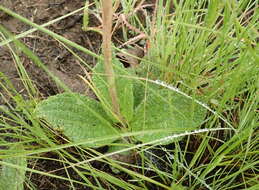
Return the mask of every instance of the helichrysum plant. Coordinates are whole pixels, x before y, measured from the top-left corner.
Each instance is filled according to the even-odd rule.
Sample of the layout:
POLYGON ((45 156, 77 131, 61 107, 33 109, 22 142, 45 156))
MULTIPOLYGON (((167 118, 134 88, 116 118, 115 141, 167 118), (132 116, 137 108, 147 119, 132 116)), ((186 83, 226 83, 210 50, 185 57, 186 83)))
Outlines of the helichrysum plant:
POLYGON ((161 138, 167 137, 171 134, 195 129, 201 124, 205 116, 205 109, 191 99, 181 95, 168 89, 145 83, 135 80, 136 76, 122 65, 117 58, 112 57, 111 46, 112 7, 112 1, 105 0, 103 3, 103 48, 104 60, 99 61, 93 70, 94 74, 91 81, 94 91, 99 99, 97 100, 80 94, 72 93, 65 93, 50 97, 37 105, 35 111, 37 117, 45 119, 52 127, 62 131, 72 142, 89 142, 84 146, 91 147, 97 147, 109 144, 118 139, 104 137, 115 136, 119 137, 122 132, 140 132, 136 136, 132 138, 131 142, 140 141, 146 143, 161 138), (101 139, 105 139, 100 141, 95 141, 95 139, 101 139))
MULTIPOLYGON (((121 74, 130 76, 130 74, 117 59, 114 59, 117 91, 120 111, 124 120, 122 121, 118 118, 116 114, 112 111, 111 100, 109 96, 106 78, 104 74, 103 64, 98 63, 93 70, 103 74, 93 76, 92 82, 95 87, 95 91, 98 93, 99 101, 90 97, 75 93, 65 93, 50 97, 37 105, 35 111, 37 116, 46 120, 53 127, 64 132, 65 135, 74 142, 79 142, 109 136, 116 136, 124 131, 133 132, 139 132, 143 131, 143 135, 137 135, 135 139, 143 142, 147 142, 168 136, 171 134, 196 129, 204 120, 206 110, 201 106, 192 100, 182 95, 168 89, 155 86, 154 84, 146 86, 139 82, 128 77, 122 77, 121 74), (160 132, 148 133, 144 131, 161 130, 160 132)), ((114 141, 114 139, 110 139, 95 143, 86 144, 90 147, 96 147, 106 145, 114 141)))

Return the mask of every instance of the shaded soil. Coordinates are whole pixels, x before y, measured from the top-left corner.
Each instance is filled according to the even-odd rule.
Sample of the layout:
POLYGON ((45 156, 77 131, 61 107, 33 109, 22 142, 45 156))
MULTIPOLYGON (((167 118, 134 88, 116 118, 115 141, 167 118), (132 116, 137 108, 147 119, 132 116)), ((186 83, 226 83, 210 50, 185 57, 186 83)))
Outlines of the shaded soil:
MULTIPOLYGON (((79 79, 78 75, 84 75, 84 73, 76 58, 56 40, 40 32, 35 32, 20 40, 35 53, 48 68, 53 73, 71 89, 75 92, 86 93, 88 89, 84 83, 79 79)), ((42 24, 66 14, 84 6, 84 1, 68 1, 70 0, 56 1, 45 0, 37 1, 19 1, 1 0, 0 4, 29 19, 38 24, 42 24)), ((64 19, 48 27, 52 31, 63 36, 68 39, 81 45, 94 52, 99 52, 101 44, 101 36, 96 33, 82 31, 82 12, 64 19)), ((20 57, 22 63, 33 82, 37 87, 41 95, 46 96, 57 94, 62 91, 47 75, 44 71, 38 67, 25 56, 20 57)), ((6 46, 0 48, 0 67, 2 72, 11 79, 18 92, 24 92, 23 86, 12 57, 10 49, 6 46)), ((14 34, 18 34, 28 30, 30 26, 26 25, 11 17, 1 12, 0 16, 1 24, 14 34)), ((93 66, 95 62, 94 58, 73 48, 71 49, 86 62, 89 66, 93 66)), ((96 19, 93 18, 91 23, 95 24, 96 19)), ((26 92, 22 94, 26 96, 26 92)))

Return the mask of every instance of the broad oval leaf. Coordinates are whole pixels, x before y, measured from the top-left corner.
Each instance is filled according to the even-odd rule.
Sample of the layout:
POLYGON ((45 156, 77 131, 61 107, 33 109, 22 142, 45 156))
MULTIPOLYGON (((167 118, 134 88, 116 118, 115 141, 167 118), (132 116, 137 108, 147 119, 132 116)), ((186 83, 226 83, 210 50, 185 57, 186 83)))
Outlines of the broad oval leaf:
MULTIPOLYGON (((143 142, 148 142, 162 138, 181 132, 192 130, 196 128, 201 124, 204 119, 206 111, 203 107, 196 103, 192 100, 167 89, 162 89, 154 91, 151 91, 151 87, 148 91, 147 96, 142 102, 136 109, 135 114, 133 120, 130 125, 133 132, 143 131, 143 135, 139 135, 135 137, 137 139, 143 142), (150 130, 160 130, 162 131, 151 133, 144 133, 150 130)), ((168 142, 165 142, 166 145, 168 142)))
POLYGON ((161 87, 157 85, 152 83, 148 83, 144 81, 138 80, 134 80, 133 86, 134 102, 134 108, 136 108, 140 105, 144 98, 145 98, 146 94, 150 93, 150 88, 151 88, 156 91, 159 90, 161 90, 161 87))
MULTIPOLYGON (((24 185, 23 184, 25 180, 25 174, 27 166, 27 162, 26 157, 9 157, 11 158, 7 158, 3 159, 3 163, 4 162, 18 166, 25 169, 16 168, 8 166, 3 164, 1 169, 0 176, 0 189, 2 190, 6 189, 11 190, 22 190, 24 189, 24 185)), ((19 149, 19 151, 23 149, 23 146, 19 145, 11 148, 14 152, 17 152, 19 149)))
MULTIPOLYGON (((114 58, 113 59, 114 71, 116 83, 116 86, 118 98, 120 109, 122 115, 126 120, 128 122, 132 120, 133 114, 133 106, 134 102, 133 91, 133 86, 132 79, 123 76, 128 76, 132 75, 127 71, 119 61, 118 59, 114 58)), ((93 71, 95 73, 93 77, 92 76, 92 80, 96 89, 98 93, 97 95, 104 104, 105 105, 104 109, 105 109, 107 113, 114 122, 118 122, 118 119, 115 118, 111 111, 112 109, 112 102, 109 94, 108 87, 107 79, 105 75, 104 69, 104 65, 102 62, 98 62, 93 71)))
POLYGON ((91 142, 91 140, 95 140, 98 138, 104 138, 108 136, 118 134, 118 132, 110 123, 107 119, 107 116, 99 102, 86 96, 74 93, 64 93, 54 96, 50 97, 37 105, 35 110, 36 114, 39 118, 43 118, 51 124, 54 128, 62 130, 67 137, 74 142, 79 142, 86 141, 90 142, 84 146, 91 147, 96 147, 106 145, 110 143, 116 139, 111 139, 95 142, 91 142))

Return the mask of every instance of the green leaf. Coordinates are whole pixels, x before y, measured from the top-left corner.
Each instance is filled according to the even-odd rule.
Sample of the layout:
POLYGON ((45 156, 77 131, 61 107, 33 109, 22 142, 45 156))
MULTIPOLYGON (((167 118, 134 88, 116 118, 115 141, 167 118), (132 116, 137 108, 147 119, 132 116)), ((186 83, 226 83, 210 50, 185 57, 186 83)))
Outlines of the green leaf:
POLYGON ((172 183, 171 185, 171 189, 174 190, 187 190, 187 187, 183 186, 180 184, 172 183))
MULTIPOLYGON (((115 77, 116 82, 116 86, 118 97, 119 104, 121 113, 123 116, 128 122, 132 120, 133 114, 133 106, 134 102, 133 91, 133 86, 132 79, 123 76, 130 76, 131 74, 123 66, 119 61, 118 59, 114 58, 113 61, 115 77)), ((108 114, 114 122, 118 122, 118 121, 113 115, 111 111, 112 109, 112 102, 108 91, 107 80, 106 76, 104 74, 104 65, 102 62, 98 62, 93 71, 95 74, 92 78, 92 80, 98 92, 97 96, 102 100, 106 101, 104 105, 107 105, 104 108, 108 114)))
POLYGON ((42 102, 36 106, 35 112, 38 117, 46 119, 54 128, 62 130, 66 136, 74 142, 90 141, 84 146, 91 147, 96 147, 105 145, 111 143, 114 139, 105 140, 96 142, 90 142, 95 139, 100 138, 118 134, 118 132, 110 123, 106 118, 108 118, 105 112, 104 112, 100 103, 95 100, 85 96, 79 94, 73 93, 65 93, 54 96, 50 97, 42 102))
MULTIPOLYGON (((121 139, 118 140, 110 145, 109 144, 108 151, 106 152, 111 153, 118 151, 121 151, 130 147, 134 146, 134 144, 130 143, 125 140, 121 139)), ((132 151, 131 150, 129 151, 125 151, 118 153, 119 155, 128 156, 132 155, 132 151)))
POLYGON ((152 130, 157 130, 161 129, 161 131, 150 133, 150 132, 145 134, 136 136, 135 138, 143 142, 147 142, 155 140, 166 137, 172 134, 192 130, 196 128, 201 124, 204 119, 206 111, 205 109, 193 101, 168 89, 162 89, 154 91, 151 87, 150 89, 148 89, 146 100, 143 100, 141 104, 136 108, 135 113, 133 120, 130 124, 130 126, 133 132, 152 130))
MULTIPOLYGON (((24 168, 24 169, 25 170, 12 167, 5 165, 2 166, 0 177, 0 189, 16 190, 23 190, 24 188, 23 184, 25 179, 25 175, 27 164, 26 158, 22 157, 15 157, 13 158, 9 158, 3 159, 3 163, 4 162, 18 166, 24 168)), ((24 147, 18 146, 20 147, 16 146, 11 149, 17 150, 18 149, 20 150, 24 147)))
POLYGON ((145 94, 146 94, 151 91, 150 90, 146 90, 152 88, 152 90, 160 90, 161 88, 161 87, 155 84, 151 83, 145 83, 145 81, 137 80, 135 80, 133 84, 134 103, 134 108, 138 108, 136 107, 139 106, 139 105, 143 100, 145 98, 145 94))

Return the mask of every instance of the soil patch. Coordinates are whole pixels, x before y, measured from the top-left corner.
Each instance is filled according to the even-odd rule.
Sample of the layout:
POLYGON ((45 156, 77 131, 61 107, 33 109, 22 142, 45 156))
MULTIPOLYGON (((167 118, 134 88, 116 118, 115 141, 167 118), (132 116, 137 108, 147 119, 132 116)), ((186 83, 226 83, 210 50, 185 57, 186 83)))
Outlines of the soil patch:
MULTIPOLYGON (((78 75, 84 75, 84 73, 77 58, 56 40, 40 32, 35 32, 20 40, 28 46, 41 60, 48 68, 53 73, 71 89, 75 92, 86 93, 88 89, 83 81, 79 79, 78 75)), ((84 6, 84 1, 77 0, 73 1, 66 0, 60 1, 40 0, 42 1, 19 1, 1 0, 1 4, 38 24, 42 24, 66 14, 84 6)), ((77 14, 64 19, 48 27, 52 31, 65 37, 70 40, 79 44, 94 52, 99 52, 101 44, 101 37, 99 34, 91 32, 85 32, 81 29, 82 25, 82 13, 77 14)), ((20 57, 22 63, 34 84, 36 85, 39 90, 41 95, 46 96, 57 94, 62 91, 51 79, 47 74, 35 65, 31 60, 24 56, 20 57)), ((26 97, 26 93, 21 82, 14 61, 9 48, 6 46, 0 48, 0 66, 1 70, 13 83, 18 91, 23 93, 26 97)), ((26 25, 11 17, 3 13, 0 13, 1 24, 14 34, 18 34, 28 30, 30 26, 26 25)), ((93 66, 95 59, 88 55, 72 48, 72 51, 82 58, 89 66, 93 66)), ((91 18, 91 23, 99 24, 95 18, 91 18)))

